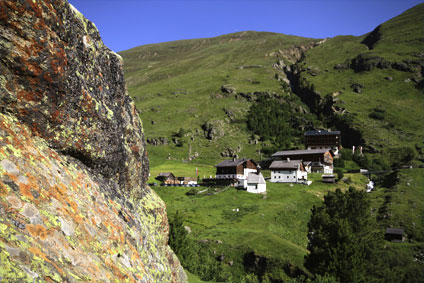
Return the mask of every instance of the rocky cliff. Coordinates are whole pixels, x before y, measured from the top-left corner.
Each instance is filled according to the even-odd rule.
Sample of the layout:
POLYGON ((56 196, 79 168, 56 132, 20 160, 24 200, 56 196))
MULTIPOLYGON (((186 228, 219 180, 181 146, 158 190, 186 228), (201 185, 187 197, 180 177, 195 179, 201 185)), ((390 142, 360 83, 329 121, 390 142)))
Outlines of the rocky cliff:
POLYGON ((95 26, 64 0, 30 0, 24 1, 2 0, 0 7, 0 282, 75 282, 80 281, 103 282, 183 282, 187 279, 178 260, 168 246, 168 225, 165 206, 158 196, 146 186, 149 168, 142 126, 134 105, 127 93, 123 76, 123 64, 121 58, 104 45, 95 26))

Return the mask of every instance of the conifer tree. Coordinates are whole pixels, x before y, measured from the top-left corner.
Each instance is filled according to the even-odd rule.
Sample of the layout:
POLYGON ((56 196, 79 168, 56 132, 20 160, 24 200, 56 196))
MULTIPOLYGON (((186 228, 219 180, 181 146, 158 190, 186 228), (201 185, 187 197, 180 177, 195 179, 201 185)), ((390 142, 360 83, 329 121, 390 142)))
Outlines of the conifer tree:
POLYGON ((379 253, 381 252, 383 243, 383 236, 382 231, 376 230, 376 220, 371 216, 369 203, 364 192, 356 190, 352 187, 344 194, 339 188, 334 192, 329 192, 324 198, 323 205, 318 207, 313 206, 311 218, 308 224, 309 232, 308 236, 309 242, 307 249, 311 252, 305 258, 305 265, 312 273, 322 275, 329 274, 335 276, 342 282, 377 282, 381 276, 381 272, 384 268, 379 253))

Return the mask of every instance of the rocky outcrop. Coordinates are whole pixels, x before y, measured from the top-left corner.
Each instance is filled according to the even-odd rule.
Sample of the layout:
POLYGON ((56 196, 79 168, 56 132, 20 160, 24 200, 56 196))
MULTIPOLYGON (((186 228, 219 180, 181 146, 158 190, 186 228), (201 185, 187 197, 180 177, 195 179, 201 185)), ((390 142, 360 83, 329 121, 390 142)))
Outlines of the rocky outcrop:
POLYGON ((209 121, 205 123, 201 126, 204 132, 204 136, 209 140, 219 139, 219 138, 223 137, 225 133, 224 130, 224 122, 221 120, 216 120, 212 121, 209 121))
POLYGON ((148 144, 155 146, 168 145, 169 143, 169 142, 168 138, 164 137, 159 137, 155 138, 149 138, 146 140, 148 144))
POLYGON ((146 186, 149 169, 142 126, 134 105, 126 90, 122 68, 122 59, 104 45, 95 26, 64 0, 42 1, 21 1, 3 0, 0 9, 0 227, 0 282, 42 282, 46 281, 67 282, 186 282, 186 276, 176 257, 168 246, 168 225, 165 206, 158 196, 146 186))
POLYGON ((370 33, 369 33, 366 37, 361 43, 366 45, 371 51, 377 43, 381 38, 381 34, 380 29, 381 29, 381 25, 379 25, 370 33))
POLYGON ((385 69, 393 69, 404 72, 415 73, 416 77, 421 77, 424 69, 424 60, 420 59, 412 60, 404 60, 401 62, 392 62, 385 59, 371 52, 367 53, 360 53, 354 58, 350 60, 346 60, 345 62, 336 64, 333 69, 341 71, 351 69, 357 72, 365 72, 373 70, 374 68, 385 69))

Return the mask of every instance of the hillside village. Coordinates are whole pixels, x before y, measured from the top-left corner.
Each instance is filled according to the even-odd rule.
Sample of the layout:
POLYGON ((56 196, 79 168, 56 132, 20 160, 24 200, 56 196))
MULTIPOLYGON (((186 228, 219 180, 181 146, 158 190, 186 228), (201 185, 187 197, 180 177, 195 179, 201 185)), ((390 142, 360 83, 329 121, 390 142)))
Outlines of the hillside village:
MULTIPOLYGON (((275 152, 270 159, 261 162, 262 166, 257 162, 252 159, 246 158, 237 159, 235 156, 232 160, 225 160, 216 165, 216 173, 214 178, 203 178, 201 182, 202 186, 231 186, 244 189, 251 193, 266 193, 266 180, 275 183, 290 183, 310 185, 313 181, 308 181, 308 173, 322 173, 322 182, 333 183, 337 182, 333 170, 333 162, 334 158, 340 158, 339 150, 341 149, 341 131, 319 130, 315 131, 308 131, 304 133, 305 143, 305 149, 301 150, 288 150, 275 152), (265 178, 261 172, 262 169, 270 171, 270 177, 265 178)), ((172 172, 161 172, 155 179, 160 181, 162 186, 198 186, 198 180, 188 177, 175 177, 172 172)))

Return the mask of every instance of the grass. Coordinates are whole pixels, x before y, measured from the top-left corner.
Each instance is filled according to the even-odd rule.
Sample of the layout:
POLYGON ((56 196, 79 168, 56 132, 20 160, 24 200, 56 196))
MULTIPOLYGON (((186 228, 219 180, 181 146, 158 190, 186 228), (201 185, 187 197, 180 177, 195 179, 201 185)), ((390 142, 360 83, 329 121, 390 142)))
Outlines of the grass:
POLYGON ((224 94, 221 90, 221 85, 231 85, 240 93, 256 92, 283 93, 280 83, 274 78, 275 72, 272 65, 277 59, 269 53, 317 40, 274 33, 257 32, 249 31, 212 38, 178 41, 137 47, 120 53, 124 57, 125 75, 130 95, 135 99, 136 106, 144 123, 144 129, 148 138, 165 137, 171 140, 173 135, 181 128, 187 130, 185 137, 181 138, 184 144, 181 148, 172 144, 159 150, 148 147, 150 157, 159 161, 169 158, 158 151, 166 151, 179 159, 188 157, 189 149, 199 154, 196 163, 213 164, 222 159, 218 154, 227 149, 232 149, 241 157, 246 156, 258 159, 261 145, 249 144, 250 134, 246 129, 245 118, 251 102, 231 94, 224 94), (217 137, 211 141, 206 140, 201 126, 207 121, 215 121, 223 135, 217 137), (231 120, 224 110, 233 112, 231 120))
MULTIPOLYGON (((318 40, 272 33, 242 32, 218 37, 153 44, 135 48, 120 53, 124 59, 125 76, 130 94, 134 99, 141 116, 147 138, 167 137, 169 145, 147 147, 151 168, 150 183, 159 172, 172 172, 176 175, 195 177, 196 166, 200 177, 214 175, 216 164, 223 159, 220 153, 227 149, 234 150, 238 156, 260 160, 260 151, 266 142, 250 143, 251 135, 246 128, 246 114, 252 102, 233 94, 226 94, 221 91, 221 85, 231 85, 240 93, 262 91, 292 96, 274 77, 278 71, 271 66, 282 57, 271 56, 272 52, 286 52, 295 46, 307 44, 318 40), (214 122, 217 131, 223 133, 210 140, 206 140, 202 125, 206 122, 214 122), (182 138, 174 137, 181 127, 186 131, 182 138), (173 143, 172 138, 184 143, 180 148, 173 143), (230 111, 233 117, 226 115, 230 111)), ((405 82, 416 74, 396 70, 375 68, 367 72, 356 73, 352 70, 335 70, 334 65, 352 60, 361 53, 372 53, 392 62, 421 58, 417 55, 424 50, 422 21, 424 4, 420 5, 381 25, 381 38, 372 51, 360 42, 367 36, 339 36, 307 51, 299 65, 303 70, 300 77, 323 96, 339 91, 335 104, 350 113, 353 118, 353 126, 360 130, 367 145, 371 145, 380 150, 389 147, 409 145, 419 148, 424 146, 424 100, 422 94, 413 81, 405 82), (383 119, 373 119, 371 114, 376 109, 385 109, 383 119), (354 82, 366 86, 360 94, 353 92, 351 86, 354 82), (314 71, 314 76, 308 72, 308 68, 314 71)), ((344 174, 353 183, 322 184, 320 175, 310 174, 311 186, 267 183, 267 198, 231 188, 219 193, 188 196, 184 194, 191 188, 177 187, 153 187, 165 202, 170 215, 180 210, 186 217, 188 226, 192 229, 191 237, 197 240, 221 240, 223 244, 215 246, 230 256, 238 257, 245 249, 252 249, 259 255, 279 258, 302 268, 307 242, 307 224, 312 206, 320 204, 327 191, 340 187, 345 190, 351 185, 362 190, 368 180, 360 174, 344 174)), ((422 169, 400 171, 400 183, 393 188, 380 188, 369 194, 376 217, 387 199, 387 211, 390 218, 380 221, 381 230, 388 226, 403 227, 412 242, 397 244, 386 243, 410 259, 423 244, 424 184, 422 169)), ((346 170, 359 168, 354 162, 348 161, 345 165, 346 170)), ((233 268, 242 265, 240 261, 235 260, 233 268)), ((189 274, 191 283, 198 280, 189 274)))
POLYGON ((379 149, 403 145, 421 145, 424 137, 424 128, 421 126, 424 122, 422 93, 416 88, 414 83, 408 80, 414 77, 421 78, 418 73, 403 72, 391 68, 385 69, 374 68, 370 71, 356 73, 352 70, 335 70, 334 66, 351 60, 361 53, 367 53, 379 56, 390 62, 402 62, 406 60, 421 60, 419 54, 424 48, 422 37, 424 30, 420 22, 424 21, 424 4, 421 4, 382 24, 379 31, 380 39, 375 45, 373 50, 368 50, 367 46, 361 43, 367 35, 358 37, 350 36, 339 36, 328 40, 323 44, 308 51, 305 58, 301 64, 304 68, 318 70, 313 76, 303 71, 301 78, 314 85, 316 91, 320 92, 322 96, 337 92, 341 93, 336 99, 336 105, 354 114, 354 124, 363 134, 366 144, 371 145, 379 149), (369 116, 372 110, 377 107, 386 109, 384 120, 376 120, 369 116), (351 86, 354 82, 365 86, 360 94, 353 92, 351 86), (392 77, 394 80, 387 80, 386 77, 392 77))
MULTIPOLYGON (((179 187, 155 187, 154 189, 166 203, 168 214, 172 215, 178 210, 186 217, 186 225, 192 227, 190 237, 199 240, 220 240, 227 249, 248 248, 263 256, 278 258, 296 265, 302 268, 307 242, 307 224, 312 206, 320 204, 325 193, 338 187, 346 190, 349 185, 345 183, 335 184, 328 184, 320 183, 320 174, 311 174, 311 178, 315 181, 309 186, 272 183, 267 183, 267 196, 252 194, 230 187, 218 194, 200 194, 192 196, 185 195, 191 188, 179 187)), ((361 175, 352 175, 353 185, 359 188, 364 188, 367 179, 361 175)))
POLYGON ((191 273, 186 270, 185 271, 186 273, 188 278, 188 282, 191 283, 202 283, 206 281, 203 281, 197 276, 196 275, 191 273))
MULTIPOLYGON (((232 85, 238 93, 261 91, 283 95, 288 93, 274 77, 278 71, 271 66, 282 58, 280 52, 284 53, 294 47, 308 44, 318 40, 273 33, 247 31, 210 38, 176 41, 137 47, 120 53, 124 59, 125 76, 130 95, 134 98, 144 124, 145 133, 148 138, 167 137, 171 145, 158 147, 148 146, 150 157, 155 164, 167 161, 170 153, 173 160, 188 159, 190 153, 198 152, 198 157, 192 163, 210 165, 222 160, 220 153, 228 149, 235 151, 239 157, 260 158, 259 151, 267 143, 261 141, 256 145, 249 142, 251 134, 246 128, 245 119, 251 102, 234 94, 224 94, 221 90, 221 85, 232 85), (223 134, 209 141, 201 127, 205 122, 213 122, 223 134), (181 128, 186 129, 186 135, 178 140, 184 143, 179 148, 172 141, 173 135, 181 128), (226 113, 233 112, 233 117, 229 117, 226 113)), ((424 122, 422 93, 415 86, 414 82, 404 82, 417 74, 390 69, 374 69, 368 72, 356 73, 352 70, 335 70, 334 65, 351 60, 362 53, 371 53, 392 62, 400 62, 411 59, 420 60, 419 54, 424 48, 422 40, 423 3, 382 24, 379 31, 380 39, 371 51, 362 41, 368 36, 337 36, 307 51, 304 58, 299 64, 305 70, 314 70, 314 76, 307 71, 301 73, 302 78, 324 96, 336 92, 342 93, 336 99, 336 105, 352 114, 354 127, 360 129, 366 144, 378 149, 402 145, 423 146, 424 130, 421 126, 424 122), (375 107, 383 107, 386 111, 383 120, 374 119, 369 115, 375 107), (351 86, 354 82, 365 86, 361 94, 354 93, 351 86), (392 82, 384 78, 393 77, 392 82)))

